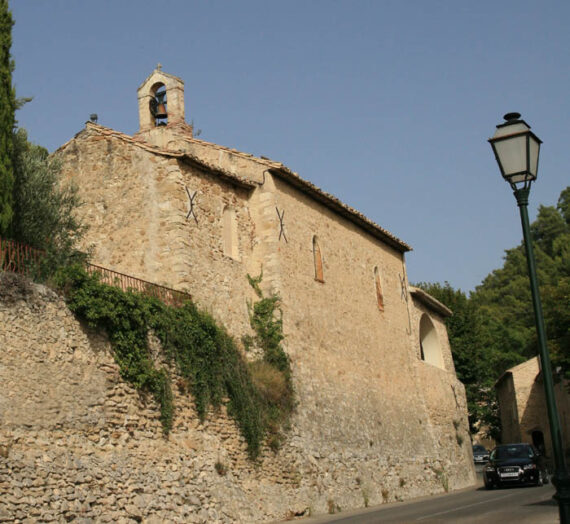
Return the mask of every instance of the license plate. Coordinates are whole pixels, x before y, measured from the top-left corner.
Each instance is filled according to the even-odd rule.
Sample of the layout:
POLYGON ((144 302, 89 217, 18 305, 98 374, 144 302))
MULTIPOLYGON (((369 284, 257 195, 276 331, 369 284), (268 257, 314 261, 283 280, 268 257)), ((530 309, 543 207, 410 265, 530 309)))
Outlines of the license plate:
POLYGON ((501 478, 509 478, 518 477, 519 475, 519 473, 517 472, 509 472, 507 473, 502 473, 500 474, 501 478))

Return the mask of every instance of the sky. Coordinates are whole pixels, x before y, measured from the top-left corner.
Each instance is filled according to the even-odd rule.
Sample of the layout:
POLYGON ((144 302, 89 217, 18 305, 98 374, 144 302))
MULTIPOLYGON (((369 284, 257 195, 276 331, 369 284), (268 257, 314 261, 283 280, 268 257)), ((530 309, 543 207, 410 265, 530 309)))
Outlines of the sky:
POLYGON ((12 77, 18 97, 34 97, 16 114, 19 125, 27 129, 31 140, 53 151, 80 132, 91 113, 97 113, 101 124, 132 135, 139 129, 136 90, 156 66, 185 80, 186 119, 202 131, 200 139, 279 161, 303 177, 350 205, 413 247, 406 257, 410 282, 445 282, 468 293, 503 262, 504 251, 520 243, 522 236, 519 214, 510 187, 501 177, 488 142, 505 113, 518 111, 542 141, 538 178, 530 192, 529 215, 534 220, 539 205, 556 205, 559 194, 570 182, 570 3, 566 0, 371 0, 203 0, 9 0, 14 20, 12 54, 16 66, 12 77))

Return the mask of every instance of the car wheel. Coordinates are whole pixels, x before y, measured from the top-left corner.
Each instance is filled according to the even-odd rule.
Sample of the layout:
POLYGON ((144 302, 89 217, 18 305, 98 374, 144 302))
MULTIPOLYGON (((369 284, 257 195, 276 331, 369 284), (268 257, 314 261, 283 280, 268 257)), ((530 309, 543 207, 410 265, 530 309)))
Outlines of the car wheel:
POLYGON ((491 482, 486 479, 488 478, 484 478, 484 485, 487 490, 492 490, 494 488, 494 484, 491 482))

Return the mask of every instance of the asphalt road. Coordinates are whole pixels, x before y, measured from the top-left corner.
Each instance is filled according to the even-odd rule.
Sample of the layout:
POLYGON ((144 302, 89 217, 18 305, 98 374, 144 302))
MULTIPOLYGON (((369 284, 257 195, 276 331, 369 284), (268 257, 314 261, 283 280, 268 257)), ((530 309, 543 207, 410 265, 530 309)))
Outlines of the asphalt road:
POLYGON ((302 520, 307 524, 327 523, 344 524, 409 523, 431 524, 438 523, 466 523, 470 524, 483 523, 492 524, 496 523, 505 524, 513 523, 522 524, 551 524, 558 523, 558 506, 552 498, 554 490, 551 484, 541 487, 508 487, 489 491, 480 486, 458 492, 401 503, 388 504, 358 512, 343 513, 302 520))

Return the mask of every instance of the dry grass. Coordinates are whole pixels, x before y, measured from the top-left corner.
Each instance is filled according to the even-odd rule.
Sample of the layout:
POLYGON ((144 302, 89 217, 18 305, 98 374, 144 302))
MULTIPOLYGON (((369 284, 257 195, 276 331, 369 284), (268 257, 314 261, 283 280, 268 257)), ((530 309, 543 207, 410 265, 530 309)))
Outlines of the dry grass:
POLYGON ((281 405, 288 396, 288 387, 286 379, 283 373, 268 363, 263 361, 255 361, 250 364, 250 369, 253 381, 255 385, 265 399, 274 405, 281 405))

